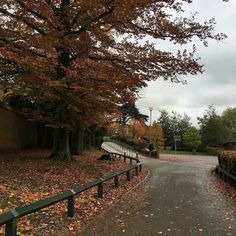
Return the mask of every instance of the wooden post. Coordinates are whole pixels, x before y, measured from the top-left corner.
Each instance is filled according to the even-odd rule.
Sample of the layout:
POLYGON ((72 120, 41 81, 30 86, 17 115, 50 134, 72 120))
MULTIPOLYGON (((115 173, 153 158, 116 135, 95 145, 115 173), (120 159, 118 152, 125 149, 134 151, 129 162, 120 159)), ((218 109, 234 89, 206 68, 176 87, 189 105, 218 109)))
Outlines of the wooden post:
POLYGON ((124 152, 124 162, 126 162, 126 152, 124 152))
POLYGON ((135 169, 136 171, 136 176, 140 175, 139 174, 138 166, 137 165, 135 169))
POLYGON ((130 158, 130 165, 132 165, 132 158, 130 158))

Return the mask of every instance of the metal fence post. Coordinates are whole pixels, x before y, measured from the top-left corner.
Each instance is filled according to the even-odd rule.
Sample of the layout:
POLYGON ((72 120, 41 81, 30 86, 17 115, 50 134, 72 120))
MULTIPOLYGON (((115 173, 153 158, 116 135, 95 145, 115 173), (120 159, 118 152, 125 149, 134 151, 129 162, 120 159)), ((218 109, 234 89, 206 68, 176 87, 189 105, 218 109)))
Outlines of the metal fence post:
POLYGON ((73 195, 68 198, 68 201, 67 214, 68 217, 73 217, 75 213, 75 193, 72 189, 71 191, 73 195))
POLYGON ((129 169, 126 173, 127 177, 127 179, 129 182, 131 178, 130 177, 130 171, 129 169))
POLYGON ((5 234, 5 236, 16 236, 17 234, 17 218, 19 215, 19 213, 15 210, 17 209, 13 209, 10 211, 12 215, 14 218, 10 220, 6 223, 5 234))
POLYGON ((124 162, 126 162, 126 152, 124 152, 124 162))
POLYGON ((136 176, 140 175, 139 174, 138 166, 137 165, 135 169, 136 171, 136 176))
POLYGON ((15 218, 6 223, 5 235, 8 236, 16 236, 17 234, 17 219, 15 218))
POLYGON ((130 165, 132 165, 132 158, 130 158, 130 165))
POLYGON ((98 196, 99 198, 103 198, 103 187, 104 181, 101 177, 100 179, 101 181, 98 185, 98 196))
POLYGON ((114 181, 115 179, 115 187, 119 187, 119 176, 117 176, 119 175, 115 176, 114 181))

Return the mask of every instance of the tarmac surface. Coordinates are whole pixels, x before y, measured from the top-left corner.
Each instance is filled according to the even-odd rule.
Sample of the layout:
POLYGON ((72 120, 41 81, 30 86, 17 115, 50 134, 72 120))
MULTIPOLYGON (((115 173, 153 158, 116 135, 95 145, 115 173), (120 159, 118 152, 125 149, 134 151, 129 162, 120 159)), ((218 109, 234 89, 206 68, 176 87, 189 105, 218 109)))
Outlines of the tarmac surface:
MULTIPOLYGON (((206 236, 224 236, 231 235, 236 236, 236 208, 232 202, 226 201, 223 194, 217 189, 212 180, 211 170, 217 165, 217 157, 201 156, 180 156, 162 155, 160 160, 154 159, 142 158, 143 167, 150 171, 149 177, 136 188, 123 197, 112 209, 96 219, 78 235, 89 236, 114 236, 125 235, 132 236, 136 235, 149 236, 159 235, 180 236, 189 236, 193 235, 206 236)), ((108 143, 106 148, 112 151, 112 145, 108 143)))

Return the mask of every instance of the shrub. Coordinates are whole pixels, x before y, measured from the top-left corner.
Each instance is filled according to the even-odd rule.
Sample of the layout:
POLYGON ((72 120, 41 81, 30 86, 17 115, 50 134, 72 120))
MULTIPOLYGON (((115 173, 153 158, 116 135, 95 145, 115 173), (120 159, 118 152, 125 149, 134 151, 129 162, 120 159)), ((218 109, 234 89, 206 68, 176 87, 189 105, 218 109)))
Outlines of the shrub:
POLYGON ((144 150, 147 146, 147 141, 142 139, 135 139, 134 142, 134 146, 135 146, 141 150, 144 150))
POLYGON ((236 151, 222 151, 218 156, 218 162, 220 167, 229 173, 234 175, 235 177, 236 175, 236 151))
POLYGON ((221 151, 224 149, 217 147, 208 147, 210 146, 206 147, 206 151, 208 155, 212 155, 217 156, 220 152, 221 151))
POLYGON ((117 141, 121 144, 129 148, 135 149, 135 150, 140 152, 144 152, 147 147, 148 147, 148 143, 147 140, 143 139, 134 139, 128 138, 130 139, 123 137, 113 137, 113 139, 111 139, 115 142, 117 141), (127 145, 129 146, 126 146, 127 145))
POLYGON ((158 158, 159 158, 159 152, 156 151, 156 150, 152 150, 154 151, 151 151, 151 153, 149 151, 146 151, 142 153, 146 155, 146 156, 150 156, 150 153, 151 155, 151 157, 158 158))

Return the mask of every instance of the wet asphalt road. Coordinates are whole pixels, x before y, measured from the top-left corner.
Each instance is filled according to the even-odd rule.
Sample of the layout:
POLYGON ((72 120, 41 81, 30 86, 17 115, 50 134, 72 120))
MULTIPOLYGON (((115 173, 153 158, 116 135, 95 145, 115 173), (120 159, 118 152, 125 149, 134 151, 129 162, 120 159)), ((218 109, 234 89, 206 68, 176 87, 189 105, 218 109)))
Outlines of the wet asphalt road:
POLYGON ((83 231, 79 235, 88 236, 111 236, 126 235, 131 236, 135 235, 150 236, 158 235, 181 236, 201 235, 206 236, 220 236, 231 235, 236 236, 236 213, 232 202, 227 202, 224 197, 214 185, 210 171, 216 165, 217 161, 216 157, 196 156, 188 156, 178 157, 178 160, 172 156, 161 156, 162 160, 150 159, 142 159, 145 168, 150 171, 149 177, 136 189, 129 193, 110 211, 103 216, 99 217, 83 231))

